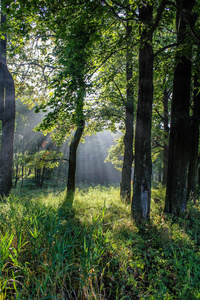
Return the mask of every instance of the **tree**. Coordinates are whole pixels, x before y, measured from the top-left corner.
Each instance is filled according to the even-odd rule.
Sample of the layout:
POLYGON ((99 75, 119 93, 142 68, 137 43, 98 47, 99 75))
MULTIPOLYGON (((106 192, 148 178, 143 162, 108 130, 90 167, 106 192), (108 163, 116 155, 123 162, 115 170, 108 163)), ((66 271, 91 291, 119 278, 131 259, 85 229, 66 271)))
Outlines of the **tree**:
POLYGON ((126 50, 126 80, 127 82, 125 108, 126 112, 125 119, 125 127, 124 144, 125 148, 124 151, 124 155, 122 171, 122 177, 120 187, 120 193, 121 199, 127 203, 130 203, 131 197, 131 176, 132 172, 133 154, 133 135, 134 135, 133 131, 134 113, 133 84, 132 79, 133 81, 132 50, 133 52, 132 45, 132 26, 129 21, 127 21, 126 28, 127 49, 126 50))
MULTIPOLYGON (((155 149, 158 154, 160 158, 160 163, 162 167, 162 171, 160 171, 162 178, 162 184, 166 186, 167 180, 168 154, 169 133, 170 127, 169 128, 170 120, 171 101, 172 91, 173 75, 173 71, 174 51, 166 50, 168 51, 164 51, 158 56, 154 54, 154 69, 155 67, 154 75, 154 98, 153 113, 152 117, 153 121, 152 133, 153 153, 154 155, 155 149)), ((158 42, 161 44, 161 37, 158 42)), ((173 44, 175 45, 174 39, 172 40, 173 44)), ((170 39, 173 39, 171 36, 170 39)), ((175 33, 172 34, 175 35, 175 33)))
POLYGON ((178 215, 185 210, 186 204, 186 184, 190 146, 190 141, 191 127, 189 114, 191 78, 191 60, 192 46, 190 32, 188 28, 188 20, 192 18, 192 10, 196 1, 176 0, 177 9, 176 22, 178 51, 177 52, 175 60, 174 78, 173 85, 173 93, 171 115, 171 122, 169 146, 169 155, 168 168, 167 185, 165 203, 165 213, 173 213, 174 215, 178 215))
POLYGON ((195 204, 196 202, 197 192, 198 174, 198 170, 199 160, 198 156, 199 144, 199 132, 200 112, 200 108, 199 77, 199 61, 200 47, 198 43, 196 54, 196 60, 194 68, 195 68, 194 73, 194 82, 193 103, 193 114, 191 118, 191 146, 189 162, 188 177, 187 199, 188 201, 190 196, 191 196, 195 204))
POLYGON ((137 223, 141 223, 144 220, 148 220, 150 211, 151 187, 152 166, 151 157, 151 128, 152 124, 151 120, 152 116, 153 90, 153 61, 154 57, 153 53, 152 40, 153 34, 159 23, 167 1, 161 1, 156 14, 155 19, 153 19, 153 4, 148 1, 139 3, 139 18, 141 23, 140 30, 139 68, 139 84, 136 125, 135 142, 135 166, 133 186, 132 211, 133 218, 137 223))
POLYGON ((0 119, 2 123, 1 149, 0 162, 0 196, 8 196, 9 193, 12 186, 12 179, 13 157, 13 145, 14 137, 15 115, 15 90, 13 78, 8 69, 6 65, 6 45, 5 22, 5 16, 2 11, 3 5, 3 1, 1 1, 1 28, 4 34, 1 38, 0 68, 0 119))
POLYGON ((105 4, 110 14, 109 19, 114 20, 110 27, 107 35, 110 35, 112 40, 117 40, 116 45, 113 42, 109 42, 108 45, 107 53, 111 52, 113 54, 105 62, 102 58, 103 65, 97 77, 101 79, 102 84, 101 89, 99 100, 99 107, 103 106, 101 117, 106 121, 105 111, 108 117, 109 114, 108 126, 111 130, 119 125, 120 128, 124 134, 123 163, 120 187, 120 195, 123 202, 130 203, 131 197, 131 180, 133 157, 133 141, 134 131, 133 127, 134 117, 134 101, 135 79, 137 76, 137 65, 133 59, 133 52, 136 52, 138 48, 137 43, 133 40, 133 35, 136 34, 137 22, 134 23, 136 17, 135 6, 129 3, 129 1, 121 2, 110 1, 112 2, 103 1, 105 4), (116 123, 117 125, 113 125, 114 117, 116 123), (114 34, 111 33, 113 30, 114 34), (113 29, 113 24, 115 25, 113 29), (116 49, 117 44, 118 48, 116 49))
POLYGON ((73 201, 73 197, 75 190, 76 160, 77 149, 83 133, 85 125, 85 114, 84 101, 87 93, 90 89, 90 78, 93 68, 93 56, 95 52, 94 46, 95 40, 99 36, 98 31, 98 27, 99 23, 98 18, 94 18, 93 13, 88 18, 88 14, 97 6, 93 3, 86 2, 79 6, 74 5, 70 6, 61 5, 61 7, 56 7, 56 22, 49 25, 50 19, 55 12, 52 7, 48 7, 44 17, 46 23, 48 27, 54 34, 55 45, 54 52, 57 58, 58 68, 50 86, 54 89, 54 94, 50 101, 43 106, 45 108, 49 106, 53 109, 44 119, 40 127, 41 129, 50 130, 55 130, 54 137, 59 132, 60 141, 63 141, 70 132, 74 132, 70 145, 69 153, 68 176, 66 201, 71 205, 73 201), (62 23, 63 18, 68 18, 68 22, 62 23))

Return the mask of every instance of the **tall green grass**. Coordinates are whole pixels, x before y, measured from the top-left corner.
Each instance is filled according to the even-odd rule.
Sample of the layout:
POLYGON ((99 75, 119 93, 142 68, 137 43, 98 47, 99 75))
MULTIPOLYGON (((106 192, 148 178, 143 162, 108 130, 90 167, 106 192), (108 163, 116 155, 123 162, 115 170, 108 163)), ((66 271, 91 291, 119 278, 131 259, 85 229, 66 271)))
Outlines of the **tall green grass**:
POLYGON ((196 206, 189 205, 187 212, 177 219, 163 214, 164 196, 164 191, 160 186, 153 190, 152 199, 151 220, 139 229, 133 223, 130 212, 130 206, 121 203, 118 188, 97 186, 92 188, 84 187, 76 190, 73 208, 62 211, 60 207, 65 196, 65 191, 47 190, 19 190, 14 193, 4 202, 0 203, 0 300, 7 299, 117 299, 200 299, 200 254, 199 250, 200 242, 200 204, 197 200, 196 206), (161 200, 155 203, 154 198, 161 200))

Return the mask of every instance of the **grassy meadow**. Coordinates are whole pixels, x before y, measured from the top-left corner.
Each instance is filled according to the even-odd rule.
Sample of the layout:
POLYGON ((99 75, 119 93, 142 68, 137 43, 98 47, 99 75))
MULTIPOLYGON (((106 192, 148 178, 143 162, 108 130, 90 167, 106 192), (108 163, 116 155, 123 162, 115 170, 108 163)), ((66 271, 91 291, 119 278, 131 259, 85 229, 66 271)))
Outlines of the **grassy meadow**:
POLYGON ((164 189, 158 186, 152 190, 151 220, 139 229, 133 224, 130 213, 130 205, 122 204, 119 197, 119 187, 86 187, 82 186, 76 192, 73 208, 62 211, 60 208, 65 195, 65 191, 52 189, 34 190, 19 189, 13 192, 10 197, 0 203, 0 300, 17 299, 79 299, 99 299, 103 300, 116 299, 200 299, 200 202, 195 205, 189 204, 186 212, 178 220, 163 214, 164 196, 164 189), (153 199, 160 199, 157 204, 153 199))

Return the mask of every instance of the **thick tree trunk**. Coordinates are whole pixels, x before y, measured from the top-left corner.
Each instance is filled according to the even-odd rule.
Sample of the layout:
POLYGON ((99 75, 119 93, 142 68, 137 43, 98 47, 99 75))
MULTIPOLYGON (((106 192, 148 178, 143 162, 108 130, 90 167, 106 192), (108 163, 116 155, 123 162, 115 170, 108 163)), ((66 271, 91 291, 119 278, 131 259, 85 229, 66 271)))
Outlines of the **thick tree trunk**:
POLYGON ((166 135, 165 138, 164 146, 163 163, 163 178, 162 182, 164 186, 165 185, 167 184, 167 175, 168 163, 168 159, 169 147, 167 141, 166 142, 169 131, 169 127, 168 122, 169 122, 168 111, 168 93, 166 89, 164 91, 163 105, 164 107, 164 131, 166 135))
MULTIPOLYGON (((6 35, 7 34, 3 33, 4 38, 0 42, 0 119, 2 123, 1 149, 0 158, 0 196, 8 196, 9 193, 12 186, 12 179, 13 157, 13 147, 14 137, 15 115, 15 93, 14 82, 12 76, 8 70, 6 64, 6 43, 7 39, 6 35)), ((4 28, 6 17, 2 12, 2 7, 4 6, 4 2, 5 1, 1 0, 1 28, 2 32, 4 32, 4 28)))
MULTIPOLYGON (((186 204, 186 183, 188 166, 190 145, 190 137, 191 131, 189 113, 190 97, 191 75, 191 45, 185 44, 187 48, 187 53, 182 51, 177 52, 174 73, 173 92, 171 116, 171 123, 169 147, 169 155, 168 172, 165 205, 165 213, 173 213, 174 215, 178 215, 185 210, 186 204)), ((177 0, 177 40, 178 44, 184 44, 185 39, 187 36, 187 27, 186 12, 190 14, 195 2, 196 1, 177 0)))
POLYGON ((153 7, 147 4, 140 7, 139 12, 140 19, 142 23, 141 30, 141 43, 139 51, 139 85, 138 102, 136 126, 135 145, 135 164, 133 188, 132 211, 133 219, 138 223, 149 219, 150 206, 151 190, 152 160, 151 162, 151 128, 153 93, 153 61, 152 38, 152 34, 149 30, 152 19, 153 7))
POLYGON ((131 175, 132 171, 133 153, 133 132, 134 110, 133 89, 132 76, 133 78, 132 67, 132 54, 131 39, 132 25, 127 24, 126 28, 127 38, 126 68, 127 90, 127 97, 125 105, 126 107, 125 126, 125 130, 124 143, 125 147, 123 163, 122 172, 122 178, 120 186, 120 195, 123 202, 130 203, 131 195, 131 175))
MULTIPOLYGON (((192 128, 191 147, 189 164, 188 179, 188 181, 187 200, 189 200, 190 195, 191 196, 195 204, 196 200, 196 193, 197 193, 196 189, 198 181, 198 158, 199 138, 199 131, 200 111, 200 99, 199 86, 198 79, 197 75, 195 75, 194 82, 194 104, 192 122, 191 126, 192 128)), ((200 47, 198 50, 198 56, 199 58, 200 51, 200 47)), ((197 64, 199 68, 199 63, 197 63, 197 64)), ((199 72, 198 70, 195 71, 199 72)))
POLYGON ((4 63, 0 61, 0 110, 1 108, 0 115, 2 123, 2 135, 1 144, 0 167, 0 193, 3 197, 3 195, 8 195, 12 186, 12 178, 13 156, 14 129, 15 123, 15 93, 14 82, 12 76, 4 63))

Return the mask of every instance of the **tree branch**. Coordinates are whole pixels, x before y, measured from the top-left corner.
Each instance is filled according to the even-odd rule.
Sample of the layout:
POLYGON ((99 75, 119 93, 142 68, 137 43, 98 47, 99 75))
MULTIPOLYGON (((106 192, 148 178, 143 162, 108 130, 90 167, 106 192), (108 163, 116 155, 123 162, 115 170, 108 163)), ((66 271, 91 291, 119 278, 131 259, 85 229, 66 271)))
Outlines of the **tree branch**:
POLYGON ((42 65, 36 62, 32 62, 34 61, 30 62, 22 63, 16 66, 18 66, 19 67, 29 65, 27 66, 33 65, 37 66, 44 70, 46 68, 56 69, 56 67, 50 65, 46 65, 42 66, 42 65))
MULTIPOLYGON (((129 18, 125 18, 121 16, 118 15, 115 10, 114 7, 109 4, 108 4, 106 0, 102 1, 104 2, 104 4, 110 8, 115 16, 119 19, 123 21, 127 21, 126 22, 130 20, 132 20, 134 19, 130 17, 129 18)), ((133 11, 131 10, 129 5, 125 6, 120 3, 119 3, 116 1, 112 0, 113 3, 119 7, 123 8, 125 11, 129 11, 137 18, 133 20, 136 20, 135 21, 139 20, 139 18, 135 11, 133 11)))
POLYGON ((157 10, 157 14, 155 20, 150 29, 150 33, 152 34, 154 32, 158 25, 161 18, 162 13, 167 3, 167 0, 162 0, 160 5, 157 10))
POLYGON ((65 158, 49 159, 42 159, 41 157, 40 161, 51 162, 64 160, 65 161, 69 161, 69 159, 65 158))
POLYGON ((113 78, 113 82, 117 89, 121 97, 123 103, 125 104, 125 101, 123 96, 119 87, 116 83, 114 79, 113 78))
POLYGON ((157 109, 155 109, 156 112, 161 119, 162 120, 164 121, 164 117, 161 115, 157 109))
POLYGON ((200 36, 198 35, 197 34, 195 31, 194 27, 188 20, 187 18, 186 20, 190 28, 191 32, 193 36, 198 42, 199 44, 200 42, 200 36))
POLYGON ((172 43, 172 44, 165 46, 157 51, 157 52, 154 53, 154 58, 159 54, 165 50, 169 48, 171 48, 177 46, 177 43, 172 43))

